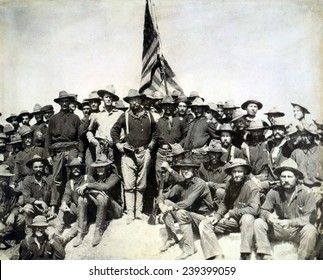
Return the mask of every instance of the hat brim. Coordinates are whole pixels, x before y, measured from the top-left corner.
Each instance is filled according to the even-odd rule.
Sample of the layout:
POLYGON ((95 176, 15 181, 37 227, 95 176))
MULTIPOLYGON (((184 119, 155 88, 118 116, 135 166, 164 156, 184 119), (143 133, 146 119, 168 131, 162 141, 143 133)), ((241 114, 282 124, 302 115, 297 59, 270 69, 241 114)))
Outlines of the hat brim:
POLYGON ((208 148, 207 153, 222 153, 225 152, 221 149, 208 148))
POLYGON ((26 165, 28 168, 32 168, 33 163, 36 162, 41 162, 45 164, 46 165, 48 165, 49 164, 47 160, 48 159, 40 158, 34 158, 36 159, 32 159, 28 161, 27 161, 26 165))
POLYGON ((17 140, 15 141, 9 142, 8 145, 19 144, 17 143, 22 143, 22 140, 17 140))
POLYGON ((17 118, 18 122, 22 122, 22 116, 27 115, 28 115, 30 120, 31 119, 33 118, 33 114, 31 113, 22 113, 24 114, 20 114, 17 118))
POLYGON ((47 223, 36 223, 29 225, 29 227, 47 227, 50 225, 47 223))
POLYGON ((112 96, 113 101, 118 101, 119 99, 119 97, 115 94, 106 90, 100 90, 96 93, 103 99, 103 95, 106 94, 110 94, 108 95, 112 96))
POLYGON ((252 169, 253 168, 249 165, 247 164, 236 164, 232 165, 224 169, 224 172, 225 170, 226 174, 231 175, 231 170, 236 167, 241 166, 245 167, 247 171, 247 175, 251 173, 252 169))
POLYGON ((263 105, 262 103, 256 100, 248 100, 242 104, 241 107, 242 109, 246 110, 247 106, 250 104, 256 104, 258 106, 258 110, 262 109, 263 105))
POLYGON ((270 128, 268 127, 254 127, 252 128, 246 128, 247 131, 260 130, 264 130, 270 128))
POLYGON ((263 114, 268 116, 269 115, 277 115, 277 117, 282 117, 286 115, 282 112, 268 112, 263 114))
POLYGON ((87 165, 82 163, 80 164, 76 164, 70 165, 72 164, 66 164, 66 167, 70 168, 75 167, 84 167, 87 165))
POLYGON ((303 179, 304 178, 304 174, 299 170, 291 167, 278 167, 274 170, 274 174, 279 177, 282 171, 286 171, 285 170, 293 172, 294 174, 298 175, 299 179, 303 179))
POLYGON ((0 173, 0 177, 11 177, 15 176, 15 174, 7 173, 0 173))
POLYGON ((298 106, 302 108, 306 114, 310 114, 309 110, 303 106, 296 103, 291 103, 292 106, 295 107, 293 106, 298 106))
POLYGON ((66 96, 64 97, 59 97, 54 99, 54 103, 55 102, 59 104, 59 101, 62 99, 66 99, 67 98, 71 100, 72 102, 74 99, 74 97, 70 96, 66 96))
POLYGON ((199 168, 200 166, 200 165, 192 163, 193 164, 182 164, 174 165, 178 168, 188 167, 199 168))
POLYGON ((229 130, 223 129, 225 130, 219 130, 215 131, 215 134, 220 136, 222 132, 229 132, 233 134, 234 136, 237 132, 233 130, 229 130))
POLYGON ((128 103, 129 103, 129 101, 130 99, 139 97, 143 99, 147 96, 144 94, 140 94, 135 96, 129 96, 131 97, 128 96, 124 97, 123 100, 128 103))

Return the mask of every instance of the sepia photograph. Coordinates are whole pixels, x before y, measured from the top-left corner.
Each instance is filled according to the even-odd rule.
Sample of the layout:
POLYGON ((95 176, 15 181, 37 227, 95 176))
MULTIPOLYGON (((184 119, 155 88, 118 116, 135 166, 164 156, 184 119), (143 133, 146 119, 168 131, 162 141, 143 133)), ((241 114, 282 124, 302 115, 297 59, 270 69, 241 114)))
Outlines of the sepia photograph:
POLYGON ((323 260, 323 96, 323 0, 317 0, 81 0, 0 0, 0 260, 207 260, 323 260))

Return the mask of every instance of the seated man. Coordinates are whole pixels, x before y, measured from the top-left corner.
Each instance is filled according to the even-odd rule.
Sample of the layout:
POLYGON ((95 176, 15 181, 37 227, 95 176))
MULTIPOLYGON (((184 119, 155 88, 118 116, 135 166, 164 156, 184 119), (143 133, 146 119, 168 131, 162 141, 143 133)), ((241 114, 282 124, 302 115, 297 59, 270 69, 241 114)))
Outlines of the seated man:
POLYGON ((205 219, 206 216, 212 212, 212 203, 211 194, 205 182, 196 176, 196 169, 200 166, 189 159, 185 159, 178 165, 181 174, 185 179, 184 181, 174 186, 167 192, 160 195, 157 199, 158 206, 165 217, 163 217, 167 232, 167 239, 163 247, 160 248, 161 253, 167 250, 172 246, 179 242, 175 230, 175 223, 178 222, 181 231, 183 235, 182 242, 182 254, 175 259, 185 259, 197 252, 194 246, 193 231, 197 233, 198 226, 201 221, 205 219))
POLYGON ((120 218, 122 215, 122 209, 120 199, 120 180, 117 174, 114 173, 112 167, 112 161, 109 160, 105 154, 101 154, 95 162, 91 166, 93 167, 96 174, 96 182, 87 182, 77 187, 76 188, 76 192, 80 195, 78 199, 78 233, 73 245, 75 248, 81 244, 87 229, 88 214, 94 213, 93 208, 96 208, 95 228, 94 237, 92 242, 92 246, 98 245, 101 241, 105 226, 106 217, 111 218, 120 218))
POLYGON ((223 259, 224 257, 216 235, 217 234, 222 234, 241 231, 241 242, 240 251, 242 260, 250 259, 252 250, 253 240, 253 225, 255 218, 258 214, 260 204, 259 191, 255 183, 251 180, 249 180, 247 175, 251 173, 251 166, 247 164, 245 160, 237 158, 232 160, 225 171, 233 177, 228 183, 225 196, 223 201, 216 212, 205 220, 200 223, 199 229, 200 231, 201 245, 205 259, 223 259))
POLYGON ((291 158, 281 163, 280 167, 277 167, 273 173, 280 178, 280 185, 270 190, 267 194, 266 199, 261 208, 260 217, 255 221, 254 228, 258 259, 272 259, 271 254, 271 250, 270 239, 291 241, 299 244, 298 253, 298 259, 310 259, 314 250, 318 236, 318 232, 314 225, 315 221, 316 204, 313 192, 299 182, 304 176, 296 163, 291 158))
MULTIPOLYGON (((77 217, 77 211, 79 195, 76 189, 80 186, 87 182, 91 183, 95 182, 92 176, 88 175, 84 175, 85 169, 85 165, 80 162, 78 158, 74 158, 70 164, 66 165, 70 171, 70 180, 67 182, 58 214, 57 221, 55 228, 58 234, 62 234, 66 226, 76 221, 77 217)), ((66 244, 77 235, 77 224, 76 222, 64 237, 64 243, 66 244)))
POLYGON ((18 202, 21 192, 16 191, 9 186, 10 180, 14 174, 10 173, 8 166, 4 165, 0 165, 0 241, 1 249, 11 247, 5 241, 6 237, 14 232, 16 240, 23 237, 24 229, 24 219, 23 215, 19 214, 19 207, 18 202), (18 236, 19 232, 21 234, 18 236))
POLYGON ((55 231, 53 227, 48 227, 46 216, 39 215, 34 218, 32 222, 29 226, 32 230, 32 236, 25 239, 21 242, 19 249, 19 260, 63 260, 65 257, 65 249, 55 237, 55 231))
POLYGON ((26 221, 26 234, 30 236, 32 232, 28 226, 32 223, 33 218, 38 215, 44 215, 51 219, 55 216, 55 208, 57 204, 57 190, 52 175, 45 176, 45 165, 49 163, 47 160, 36 155, 26 163, 27 167, 31 170, 33 174, 26 177, 23 182, 23 200, 25 205, 22 210, 24 212, 26 221))

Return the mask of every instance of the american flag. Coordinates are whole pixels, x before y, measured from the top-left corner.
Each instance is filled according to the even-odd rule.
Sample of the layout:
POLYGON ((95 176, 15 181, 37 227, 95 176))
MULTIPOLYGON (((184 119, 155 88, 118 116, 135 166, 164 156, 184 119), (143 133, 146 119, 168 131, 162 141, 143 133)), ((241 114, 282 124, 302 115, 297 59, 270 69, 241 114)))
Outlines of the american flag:
POLYGON ((165 76, 167 84, 173 88, 183 92, 181 88, 174 79, 175 75, 167 62, 164 58, 160 53, 160 44, 158 34, 155 27, 152 19, 150 10, 148 0, 146 0, 145 16, 143 40, 142 67, 140 88, 139 92, 143 92, 147 89, 150 89, 151 91, 155 91, 159 89, 163 86, 164 78, 165 76))

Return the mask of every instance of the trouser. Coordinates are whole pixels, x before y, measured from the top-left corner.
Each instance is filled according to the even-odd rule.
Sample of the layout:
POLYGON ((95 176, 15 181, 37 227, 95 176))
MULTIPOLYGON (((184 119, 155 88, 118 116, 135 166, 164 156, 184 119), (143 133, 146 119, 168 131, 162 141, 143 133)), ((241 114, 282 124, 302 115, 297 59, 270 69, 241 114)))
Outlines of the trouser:
MULTIPOLYGON (((25 217, 21 214, 17 214, 19 215, 15 216, 14 222, 12 225, 8 225, 6 219, 1 219, 0 224, 0 238, 2 239, 11 234, 12 233, 18 234, 19 233, 23 234, 24 230, 25 222, 25 217)), ((23 236, 18 236, 21 237, 23 236)))
POLYGON ((164 161, 168 161, 168 156, 170 151, 167 149, 165 149, 159 148, 157 152, 155 165, 156 175, 156 179, 158 186, 160 183, 161 179, 161 175, 162 169, 161 171, 161 166, 164 161))
POLYGON ((200 223, 199 229, 201 241, 201 246, 205 259, 208 259, 216 256, 223 255, 222 249, 218 241, 216 234, 225 234, 233 232, 237 232, 241 231, 241 236, 240 253, 251 253, 253 244, 253 224, 255 219, 253 215, 248 214, 244 214, 238 222, 232 218, 228 220, 221 219, 214 227, 208 220, 205 220, 200 223))
POLYGON ((292 227, 284 228, 277 224, 271 225, 267 223, 262 219, 258 218, 254 224, 255 239, 256 241, 257 253, 271 255, 271 246, 269 240, 290 241, 299 244, 298 253, 298 258, 303 260, 311 258, 315 247, 318 236, 318 232, 314 225, 308 224, 302 227, 292 227))
MULTIPOLYGON (((198 229, 200 222, 204 220, 206 216, 193 212, 191 212, 181 209, 176 211, 172 211, 166 214, 163 219, 165 224, 168 237, 168 239, 175 239, 176 235, 175 228, 175 223, 178 222, 180 229, 182 233, 182 251, 188 254, 194 254, 195 250, 194 243, 194 233, 198 233, 198 229)), ((169 204, 167 201, 165 204, 169 204)))
POLYGON ((85 153, 85 158, 86 170, 86 174, 93 176, 94 172, 94 170, 92 166, 91 168, 91 164, 96 161, 96 149, 93 145, 89 145, 86 150, 85 153))
POLYGON ((78 231, 84 235, 88 230, 88 213, 93 211, 96 205, 95 228, 103 229, 105 225, 105 222, 107 210, 107 203, 108 199, 106 194, 102 195, 102 194, 98 192, 96 193, 92 193, 90 198, 88 194, 84 196, 80 196, 78 199, 78 215, 77 219, 78 227, 78 231))
POLYGON ((64 193, 65 187, 65 185, 68 180, 68 176, 66 168, 66 164, 70 164, 73 159, 78 157, 79 151, 75 148, 70 148, 69 150, 58 152, 60 151, 55 151, 55 154, 53 158, 53 176, 55 184, 57 187, 58 195, 59 193, 58 204, 59 204, 64 193))

